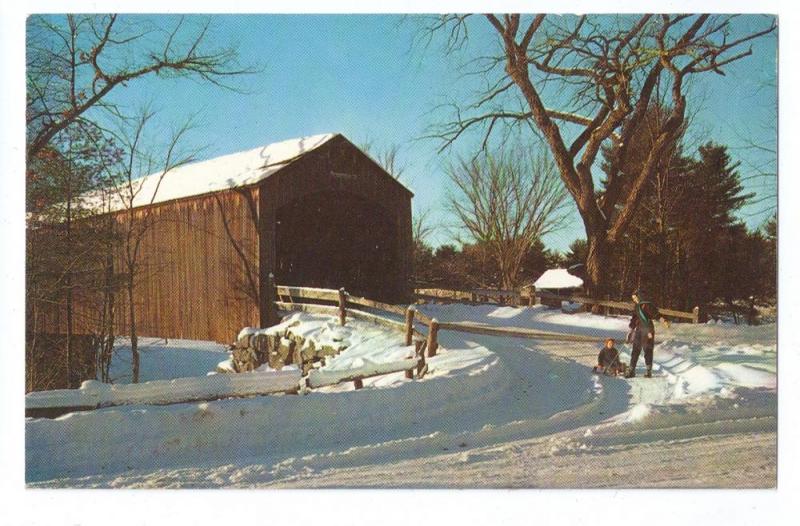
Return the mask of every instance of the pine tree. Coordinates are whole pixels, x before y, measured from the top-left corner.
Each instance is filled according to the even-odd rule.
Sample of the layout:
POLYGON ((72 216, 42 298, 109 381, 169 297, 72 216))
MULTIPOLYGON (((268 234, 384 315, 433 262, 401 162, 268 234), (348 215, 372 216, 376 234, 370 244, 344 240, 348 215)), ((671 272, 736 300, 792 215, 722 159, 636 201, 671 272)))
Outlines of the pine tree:
POLYGON ((744 194, 737 170, 739 163, 732 162, 726 147, 709 142, 698 149, 699 158, 694 164, 685 181, 685 197, 680 215, 682 222, 679 228, 683 235, 681 241, 685 249, 687 265, 686 279, 690 285, 687 295, 688 303, 699 305, 721 299, 730 302, 734 297, 741 296, 732 289, 741 283, 730 271, 736 267, 738 246, 746 230, 733 213, 745 204, 752 194, 744 194))

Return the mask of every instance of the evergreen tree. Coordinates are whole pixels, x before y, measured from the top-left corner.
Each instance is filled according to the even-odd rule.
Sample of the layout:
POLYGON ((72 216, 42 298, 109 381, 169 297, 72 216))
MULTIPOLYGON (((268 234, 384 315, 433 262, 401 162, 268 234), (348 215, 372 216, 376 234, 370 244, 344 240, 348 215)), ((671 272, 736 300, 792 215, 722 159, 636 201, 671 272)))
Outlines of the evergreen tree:
POLYGON ((746 231, 733 214, 751 198, 753 194, 742 194, 742 188, 737 169, 739 164, 731 161, 726 147, 709 142, 698 149, 699 157, 683 182, 685 188, 683 204, 680 210, 679 242, 684 248, 686 266, 684 275, 687 283, 686 298, 687 305, 700 305, 721 299, 729 302, 738 297, 746 297, 750 294, 736 292, 735 287, 741 286, 741 281, 731 271, 742 261, 736 261, 737 252, 741 249, 739 245, 746 231))
POLYGON ((575 239, 569 246, 569 248, 563 259, 563 264, 567 267, 569 267, 580 264, 585 264, 588 251, 588 245, 585 239, 575 239))

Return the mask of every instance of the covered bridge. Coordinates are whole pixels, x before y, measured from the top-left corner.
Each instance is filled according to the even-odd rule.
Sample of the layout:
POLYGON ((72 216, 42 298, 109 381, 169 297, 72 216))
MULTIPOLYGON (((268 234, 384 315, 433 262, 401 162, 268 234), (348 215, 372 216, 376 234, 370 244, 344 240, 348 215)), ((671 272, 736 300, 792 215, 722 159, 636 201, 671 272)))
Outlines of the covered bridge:
MULTIPOLYGON (((133 206, 136 216, 150 221, 141 248, 141 278, 136 288, 139 334, 166 337, 229 341, 243 325, 268 325, 272 295, 268 289, 271 273, 279 284, 347 289, 351 293, 389 302, 408 301, 411 290, 412 255, 411 192, 341 134, 325 134, 289 140, 180 167, 163 176, 156 174, 143 178, 133 206)), ((118 330, 124 330, 124 316, 120 312, 118 330)), ((120 203, 115 214, 126 214, 120 203)))

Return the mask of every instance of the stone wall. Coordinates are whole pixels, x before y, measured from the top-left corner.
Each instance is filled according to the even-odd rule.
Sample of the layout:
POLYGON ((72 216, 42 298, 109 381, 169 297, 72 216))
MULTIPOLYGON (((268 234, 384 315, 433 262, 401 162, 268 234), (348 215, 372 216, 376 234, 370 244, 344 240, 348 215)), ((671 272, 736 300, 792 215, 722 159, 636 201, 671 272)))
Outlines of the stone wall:
POLYGON ((270 368, 279 370, 288 365, 296 365, 305 375, 311 368, 323 366, 327 357, 334 356, 346 349, 347 345, 342 342, 337 342, 321 344, 312 338, 293 333, 292 326, 284 328, 279 328, 275 330, 261 331, 254 334, 243 334, 234 345, 232 356, 232 361, 235 372, 245 372, 253 370, 266 363, 270 368))

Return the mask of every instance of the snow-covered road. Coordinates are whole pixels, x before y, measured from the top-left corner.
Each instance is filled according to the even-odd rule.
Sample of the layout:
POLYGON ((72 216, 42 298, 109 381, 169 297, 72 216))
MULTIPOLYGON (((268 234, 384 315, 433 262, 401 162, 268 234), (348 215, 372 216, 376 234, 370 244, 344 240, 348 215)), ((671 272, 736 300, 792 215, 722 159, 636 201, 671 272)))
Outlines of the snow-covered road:
MULTIPOLYGON (((659 334, 656 378, 627 380, 590 374, 598 346, 441 332, 440 341, 447 350, 431 361, 431 374, 422 381, 405 381, 400 374, 382 379, 360 391, 317 392, 306 396, 272 396, 160 407, 134 406, 71 414, 56 420, 30 419, 27 423, 27 478, 30 486, 117 487, 317 486, 439 487, 522 486, 772 486, 775 480, 776 393, 774 328, 674 327, 659 334), (753 476, 742 480, 725 468, 735 460, 752 468, 753 476), (585 468, 587 463, 602 470, 600 476, 585 468)), ((537 308, 431 306, 426 312, 442 320, 475 319, 492 323, 603 336, 624 333, 626 319, 564 314, 537 308)))

